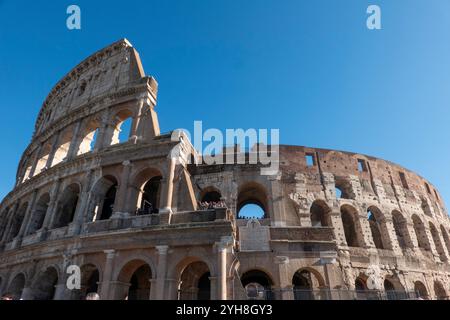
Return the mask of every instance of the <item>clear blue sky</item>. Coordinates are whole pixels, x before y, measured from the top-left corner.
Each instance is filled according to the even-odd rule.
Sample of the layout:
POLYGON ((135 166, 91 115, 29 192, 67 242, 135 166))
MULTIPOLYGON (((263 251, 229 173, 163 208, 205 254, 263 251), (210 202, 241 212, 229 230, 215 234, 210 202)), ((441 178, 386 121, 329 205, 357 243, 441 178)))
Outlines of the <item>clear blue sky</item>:
POLYGON ((140 53, 146 72, 156 77, 160 85, 157 109, 162 131, 183 127, 191 128, 194 120, 203 120, 204 126, 218 128, 280 128, 282 143, 354 151, 391 160, 419 173, 430 180, 443 194, 446 202, 450 204, 450 0, 344 1, 259 0, 107 1, 39 1, 23 3, 18 1, 0 0, 0 77, 2 121, 0 199, 12 188, 19 159, 31 138, 35 120, 42 102, 55 83, 76 64, 95 51, 123 37, 128 38, 140 53), (66 27, 66 7, 71 4, 80 5, 82 12, 82 31, 69 31, 66 27), (366 28, 366 9, 369 4, 378 4, 382 10, 382 31, 371 31, 366 28))

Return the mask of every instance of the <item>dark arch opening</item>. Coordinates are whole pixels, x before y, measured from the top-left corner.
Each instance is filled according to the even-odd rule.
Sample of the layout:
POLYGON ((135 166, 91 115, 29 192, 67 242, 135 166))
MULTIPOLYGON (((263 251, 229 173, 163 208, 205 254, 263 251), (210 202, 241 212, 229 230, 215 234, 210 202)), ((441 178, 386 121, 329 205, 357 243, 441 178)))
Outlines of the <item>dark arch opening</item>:
POLYGON ((198 282, 198 300, 210 300, 210 293, 211 289, 210 278, 210 272, 205 272, 200 278, 198 282))
POLYGON ((13 218, 9 236, 7 241, 10 241, 17 237, 19 233, 22 226, 23 221, 28 207, 28 203, 24 203, 20 208, 13 216, 13 218))
POLYGON ((144 185, 141 203, 140 207, 139 214, 154 214, 159 212, 159 208, 160 204, 159 202, 161 189, 161 184, 162 176, 157 176, 152 178, 144 185))
POLYGON ((221 196, 220 192, 216 191, 209 191, 204 194, 201 200, 202 202, 215 203, 221 201, 221 196))
POLYGON ((313 227, 320 227, 331 226, 330 218, 330 214, 331 210, 323 201, 318 200, 313 202, 310 209, 311 219, 311 223, 313 227))
POLYGON ((251 182, 245 184, 239 188, 237 203, 237 219, 245 219, 252 218, 263 219, 267 218, 268 212, 268 199, 267 194, 265 188, 261 185, 255 182, 251 182))
POLYGON ((353 247, 361 247, 358 237, 356 229, 356 225, 357 213, 355 209, 350 207, 344 206, 342 207, 341 208, 341 217, 343 225, 345 237, 348 246, 353 247))
POLYGON ((294 293, 294 300, 314 300, 314 296, 312 290, 313 289, 312 276, 310 272, 306 270, 300 270, 295 273, 292 281, 294 293))
POLYGON ((394 211, 392 214, 394 228, 399 245, 401 249, 411 248, 411 243, 408 230, 407 222, 406 220, 400 212, 394 211))
POLYGON ((64 227, 73 221, 75 214, 77 208, 80 190, 78 184, 72 184, 65 189, 63 193, 60 201, 59 210, 59 215, 56 220, 53 227, 56 228, 64 227))
POLYGON ((418 243, 419 248, 421 248, 428 251, 430 250, 430 246, 424 225, 418 216, 414 215, 412 217, 414 229, 418 243))
POLYGON ((370 227, 374 244, 376 248, 380 249, 384 249, 381 232, 380 230, 380 226, 375 213, 376 209, 370 208, 369 208, 367 212, 368 216, 368 220, 370 227))
POLYGON ((424 299, 429 299, 429 295, 427 290, 425 286, 422 282, 418 281, 417 280, 414 284, 414 290, 417 294, 419 298, 424 299))
POLYGON ((47 271, 41 273, 32 288, 33 296, 35 300, 53 300, 55 292, 55 287, 58 281, 58 272, 53 268, 51 267, 45 270, 47 271))
POLYGON ((243 286, 247 293, 248 298, 254 300, 274 300, 274 295, 272 291, 272 287, 273 283, 269 276, 265 272, 258 270, 251 270, 244 273, 241 277, 241 282, 243 286))
POLYGON ((33 215, 33 219, 30 225, 30 227, 27 234, 31 234, 41 229, 47 212, 50 200, 50 195, 47 193, 40 197, 36 205, 36 207, 33 215))
POLYGON ((103 202, 101 215, 100 216, 100 220, 105 220, 110 219, 113 213, 114 209, 114 205, 116 197, 117 187, 117 182, 115 182, 108 190, 105 195, 103 202))
POLYGON ((181 272, 179 286, 179 300, 210 300, 211 298, 210 271, 206 263, 200 261, 196 261, 191 263, 181 272))
POLYGON ((132 276, 130 281, 131 285, 128 292, 128 300, 150 300, 150 281, 152 278, 152 274, 151 269, 148 264, 144 264, 135 271, 132 276))
POLYGON ((25 284, 25 278, 24 274, 20 273, 21 274, 16 275, 10 284, 8 288, 7 293, 11 295, 14 300, 19 300, 22 294, 25 284))

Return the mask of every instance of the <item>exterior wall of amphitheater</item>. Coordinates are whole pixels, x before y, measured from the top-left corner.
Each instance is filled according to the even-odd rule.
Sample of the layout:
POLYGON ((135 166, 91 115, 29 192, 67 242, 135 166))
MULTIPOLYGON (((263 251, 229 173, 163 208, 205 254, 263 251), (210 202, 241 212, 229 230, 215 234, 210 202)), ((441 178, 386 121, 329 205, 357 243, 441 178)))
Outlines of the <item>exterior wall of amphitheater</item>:
POLYGON ((155 79, 145 75, 138 54, 128 41, 121 40, 90 56, 59 81, 44 103, 38 117, 33 137, 18 166, 16 185, 0 204, 0 294, 9 294, 26 299, 81 299, 88 292, 97 291, 103 299, 175 299, 180 298, 245 299, 249 285, 257 284, 276 299, 297 299, 302 291, 333 292, 374 291, 417 292, 424 298, 445 299, 450 293, 450 222, 442 197, 432 184, 413 172, 384 160, 353 153, 294 146, 279 146, 279 174, 270 176, 261 175, 258 164, 193 165, 190 160, 198 155, 183 134, 174 140, 171 134, 161 134, 155 109, 158 85, 155 79), (257 220, 238 219, 239 210, 247 204, 256 204, 264 210, 264 217, 257 220), (69 290, 66 284, 70 264, 81 267, 81 290, 69 290), (209 197, 219 197, 226 205, 203 209, 199 204, 209 197), (120 141, 121 126, 128 118, 131 124, 127 141, 120 141))

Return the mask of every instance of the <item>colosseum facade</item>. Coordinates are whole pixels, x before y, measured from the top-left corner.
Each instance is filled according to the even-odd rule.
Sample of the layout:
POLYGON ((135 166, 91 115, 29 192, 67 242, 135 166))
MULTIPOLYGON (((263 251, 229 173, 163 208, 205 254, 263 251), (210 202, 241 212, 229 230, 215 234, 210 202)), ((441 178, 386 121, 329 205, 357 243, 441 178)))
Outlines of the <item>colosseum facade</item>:
MULTIPOLYGON (((411 171, 391 162, 361 154, 297 146, 279 145, 279 172, 273 175, 260 175, 261 164, 195 164, 198 155, 186 135, 160 132, 156 110, 158 83, 153 77, 145 75, 138 53, 127 40, 120 40, 88 57, 59 81, 47 97, 39 113, 32 139, 19 162, 15 187, 2 201, 0 207, 0 294, 12 294, 16 300, 83 299, 87 293, 97 292, 101 299, 285 299, 447 299, 450 292, 450 221, 442 197, 432 183, 411 171), (69 288, 67 283, 71 275, 69 266, 78 266, 81 273, 81 288, 69 288), (247 205, 259 206, 264 215, 250 219, 240 216, 240 210, 247 205), (126 139, 121 141, 123 124, 128 121, 130 129, 126 139)), ((256 151, 242 152, 237 148, 224 149, 224 156, 247 156, 256 151)))

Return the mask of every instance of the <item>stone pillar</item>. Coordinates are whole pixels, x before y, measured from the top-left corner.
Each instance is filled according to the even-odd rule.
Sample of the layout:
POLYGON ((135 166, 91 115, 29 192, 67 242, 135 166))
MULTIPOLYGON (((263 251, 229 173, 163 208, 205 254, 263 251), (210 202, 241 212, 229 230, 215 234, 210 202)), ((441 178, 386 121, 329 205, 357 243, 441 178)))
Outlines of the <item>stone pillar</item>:
POLYGON ((57 149, 58 148, 58 144, 60 139, 61 131, 58 131, 58 132, 56 135, 52 144, 52 147, 50 152, 46 163, 45 168, 50 168, 52 165, 53 160, 57 149))
POLYGON ((31 218, 33 214, 35 206, 37 195, 37 190, 34 190, 33 193, 31 201, 29 204, 22 223, 19 233, 17 237, 18 239, 22 239, 28 229, 30 221, 32 220, 31 218))
POLYGON ((78 203, 74 217, 73 226, 73 234, 79 234, 81 230, 81 226, 82 226, 86 210, 88 206, 90 194, 91 184, 92 184, 93 170, 90 170, 87 175, 86 180, 85 178, 86 183, 84 187, 80 197, 79 198, 79 203, 78 203))
POLYGON ((178 289, 177 284, 178 286, 178 281, 175 279, 168 279, 170 278, 166 279, 167 285, 166 301, 167 300, 177 300, 178 298, 178 289))
POLYGON ((140 114, 137 122, 136 133, 139 140, 146 142, 150 141, 156 136, 160 134, 160 130, 157 115, 154 109, 154 105, 156 104, 156 101, 151 101, 150 97, 146 97, 139 101, 140 114))
POLYGON ((28 286, 27 286, 23 288, 22 293, 20 299, 21 300, 33 300, 34 298, 32 289, 28 286))
POLYGON ((43 224, 42 229, 44 232, 44 236, 46 231, 52 227, 55 216, 57 212, 58 202, 59 193, 60 191, 61 181, 62 180, 58 179, 55 184, 52 191, 50 200, 45 218, 43 224))
POLYGON ((120 182, 120 186, 119 184, 118 189, 114 207, 114 216, 117 215, 121 215, 125 213, 130 214, 129 212, 126 212, 127 208, 126 209, 126 205, 128 194, 128 183, 132 166, 131 162, 127 160, 122 163, 123 167, 120 182))
POLYGON ((164 298, 164 293, 166 282, 167 262, 167 258, 169 246, 165 245, 160 245, 162 246, 156 246, 156 248, 158 252, 158 260, 157 271, 156 286, 155 299, 159 300, 163 300, 164 298))
POLYGON ((105 267, 103 275, 103 283, 102 281, 100 296, 102 300, 111 300, 111 299, 114 295, 114 294, 111 289, 111 285, 114 268, 114 262, 116 254, 116 250, 103 250, 106 255, 106 260, 105 267))
POLYGON ((168 175, 165 182, 164 188, 161 195, 162 196, 161 200, 161 204, 160 213, 167 213, 170 215, 172 212, 172 208, 171 210, 172 205, 173 189, 173 185, 174 175, 176 163, 176 159, 172 157, 168 159, 169 163, 168 164, 168 175))
POLYGON ((271 186, 271 196, 268 197, 273 199, 271 208, 266 208, 267 213, 265 214, 270 214, 270 210, 273 216, 267 217, 272 219, 274 226, 281 227, 286 226, 286 222, 285 209, 283 193, 282 187, 280 183, 281 175, 271 176, 270 175, 269 179, 271 186))
POLYGON ((75 126, 74 132, 72 137, 71 141, 67 155, 67 159, 72 159, 77 156, 78 148, 78 147, 80 144, 78 143, 80 139, 79 135, 80 133, 81 121, 78 121, 75 126))
POLYGON ((19 203, 18 200, 14 206, 14 209, 10 211, 10 212, 7 223, 4 230, 3 236, 1 242, 2 243, 9 241, 8 237, 11 232, 11 226, 13 219, 14 216, 19 208, 19 203))
POLYGON ((222 300, 228 300, 227 291, 227 264, 228 266, 227 255, 231 247, 233 240, 228 237, 222 237, 221 242, 216 242, 215 247, 216 245, 218 255, 217 256, 217 299, 222 300))
POLYGON ((290 276, 288 268, 289 264, 289 257, 285 256, 276 256, 274 261, 276 265, 278 265, 279 276, 280 282, 279 293, 280 291, 280 297, 278 297, 282 300, 292 300, 294 299, 292 286, 292 280, 288 277, 290 276))
POLYGON ((39 161, 39 157, 42 149, 42 144, 37 148, 36 153, 35 157, 34 155, 33 163, 30 170, 28 177, 32 177, 34 176, 38 161, 39 161))

